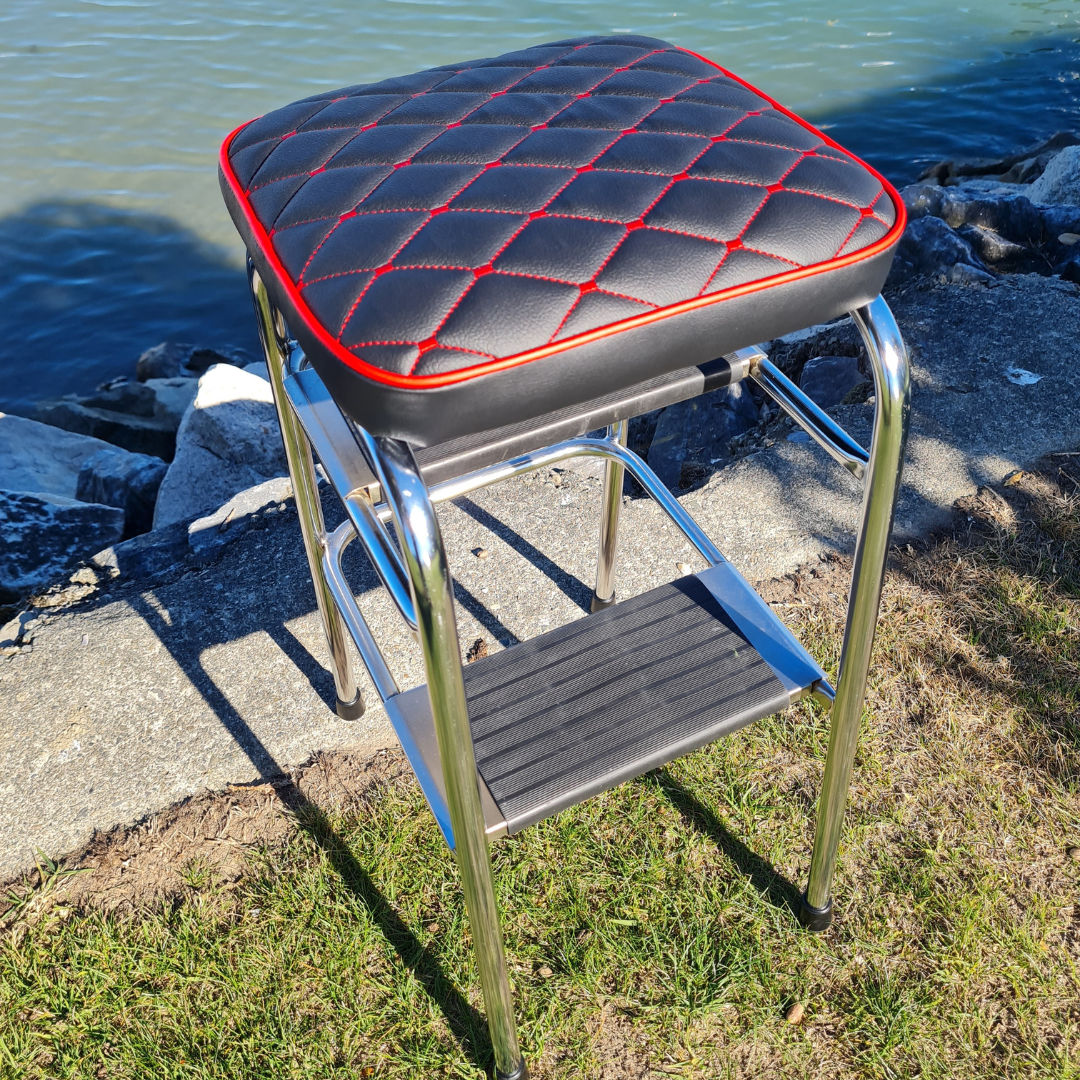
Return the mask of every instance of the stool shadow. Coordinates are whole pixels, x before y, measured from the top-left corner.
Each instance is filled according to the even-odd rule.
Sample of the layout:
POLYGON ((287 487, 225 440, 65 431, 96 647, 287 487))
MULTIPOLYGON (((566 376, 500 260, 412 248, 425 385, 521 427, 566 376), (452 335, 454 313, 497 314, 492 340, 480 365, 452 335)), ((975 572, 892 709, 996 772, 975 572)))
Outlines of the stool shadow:
POLYGON ((586 613, 590 611, 592 589, 575 576, 565 570, 511 528, 469 499, 464 497, 454 500, 454 505, 501 539, 549 578, 561 591, 586 613))
POLYGON ((386 940, 396 952, 401 963, 406 967, 442 1013, 455 1040, 480 1068, 488 1068, 493 1054, 486 1021, 479 1011, 473 1007, 445 972, 431 949, 420 941, 380 891, 340 834, 336 832, 324 811, 304 797, 294 785, 278 793, 293 813, 298 824, 319 847, 345 886, 364 906, 386 940))
POLYGON ((763 898, 776 908, 797 917, 801 898, 800 890, 787 879, 768 861, 753 851, 731 833, 716 814, 701 802, 665 770, 661 769, 642 778, 656 784, 679 813, 685 824, 700 831, 710 838, 734 864, 738 871, 747 878, 763 898))
POLYGON ((508 628, 465 587, 455 580, 453 584, 454 597, 457 604, 466 610, 505 648, 519 643, 520 639, 508 628))
MULTIPOLYGON (((449 978, 430 949, 422 944, 392 907, 333 826, 324 811, 305 797, 292 782, 277 788, 278 797, 295 816, 297 823, 315 841, 347 888, 364 905, 389 944, 443 1014, 453 1036, 480 1067, 486 1067, 492 1054, 486 1023, 449 978)), ((171 625, 144 597, 134 596, 127 602, 149 624, 187 677, 264 779, 273 779, 289 775, 212 680, 200 662, 198 654, 183 647, 184 627, 171 625)), ((332 677, 285 626, 271 623, 263 628, 306 677, 331 709, 335 698, 332 677)))
POLYGON ((285 625, 269 621, 264 628, 266 633, 304 676, 317 695, 331 711, 335 710, 337 699, 333 676, 285 625))

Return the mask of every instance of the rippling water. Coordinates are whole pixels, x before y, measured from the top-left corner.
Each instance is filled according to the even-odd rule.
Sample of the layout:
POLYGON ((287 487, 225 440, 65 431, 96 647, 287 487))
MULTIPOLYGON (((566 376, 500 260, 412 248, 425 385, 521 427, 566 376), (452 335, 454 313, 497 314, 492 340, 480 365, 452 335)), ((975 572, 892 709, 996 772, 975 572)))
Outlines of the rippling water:
POLYGON ((242 252, 217 192, 214 155, 223 135, 250 117, 313 92, 578 34, 629 32, 656 36, 705 53, 817 123, 901 184, 914 178, 922 163, 950 155, 1006 152, 1063 128, 1080 128, 1080 3, 1068 0, 969 0, 967 6, 929 1, 699 0, 684 2, 537 0, 360 0, 314 4, 273 0, 5 0, 0 18, 0 407, 18 410, 46 395, 89 389, 112 374, 130 371, 139 350, 164 338, 255 346, 241 274, 242 252))

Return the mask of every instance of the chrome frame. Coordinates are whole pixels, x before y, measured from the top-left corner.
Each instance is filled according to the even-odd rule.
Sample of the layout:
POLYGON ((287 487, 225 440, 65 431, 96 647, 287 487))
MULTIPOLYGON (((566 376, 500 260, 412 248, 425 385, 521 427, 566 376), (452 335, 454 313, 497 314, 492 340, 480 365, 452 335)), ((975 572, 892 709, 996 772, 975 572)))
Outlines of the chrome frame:
MULTIPOLYGON (((466 703, 450 575, 434 505, 578 455, 603 457, 605 468, 593 612, 614 602, 616 557, 624 472, 630 472, 711 567, 721 569, 736 592, 755 593, 641 458, 626 448, 627 421, 611 424, 603 438, 572 438, 428 487, 408 443, 372 435, 343 416, 293 342, 261 279, 249 265, 249 278, 318 605, 329 647, 341 716, 358 717, 364 710, 345 647, 345 629, 350 633, 434 810, 457 861, 474 939, 499 1080, 523 1080, 528 1072, 519 1047, 488 848, 489 835, 499 830, 485 825, 485 808, 492 800, 477 772, 466 703), (342 552, 357 536, 406 624, 416 633, 423 655, 441 778, 431 775, 432 748, 417 749, 405 702, 417 693, 401 694, 341 570, 342 552), (349 517, 330 535, 325 530, 312 455, 313 447, 349 517), (375 483, 349 463, 365 458, 375 483), (385 527, 393 521, 397 544, 385 527)), ((864 483, 864 497, 836 692, 821 678, 812 692, 833 709, 809 880, 799 918, 811 929, 825 929, 832 917, 831 887, 862 712, 891 527, 898 492, 909 417, 910 379, 907 353, 891 313, 881 297, 851 313, 869 352, 876 394, 872 443, 869 454, 754 347, 729 356, 734 378, 751 377, 825 450, 864 483)))
MULTIPOLYGON (((621 513, 625 466, 610 458, 605 462, 596 580, 590 607, 593 613, 614 603, 616 598, 614 577, 619 523, 621 513)), ((607 438, 625 448, 627 444, 628 422, 622 421, 608 427, 607 438)))
POLYGON ((264 349, 272 392, 279 421, 306 554, 316 594, 316 599, 329 649, 336 693, 336 710, 343 719, 352 720, 362 716, 365 708, 346 649, 344 624, 323 569, 323 554, 326 532, 310 444, 288 404, 284 389, 284 375, 290 352, 283 318, 271 301, 261 280, 249 262, 248 277, 255 308, 260 338, 264 349))

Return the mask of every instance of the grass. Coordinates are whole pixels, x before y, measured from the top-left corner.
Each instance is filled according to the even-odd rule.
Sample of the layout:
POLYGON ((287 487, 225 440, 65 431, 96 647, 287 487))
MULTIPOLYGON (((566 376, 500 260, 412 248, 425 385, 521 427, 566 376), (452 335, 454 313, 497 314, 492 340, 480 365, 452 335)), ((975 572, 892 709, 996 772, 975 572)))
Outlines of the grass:
MULTIPOLYGON (((535 1077, 1072 1077, 1080 1074, 1080 865, 1067 852, 1080 844, 1080 506, 1033 477, 993 525, 905 556, 888 577, 862 740, 836 883, 838 922, 823 936, 802 932, 792 914, 806 871, 828 723, 821 708, 805 703, 493 847, 521 1037, 535 1077), (801 1024, 784 1021, 793 1003, 806 1006, 801 1024)), ((402 774, 377 785, 337 814, 300 805, 287 843, 252 854, 244 877, 227 884, 199 861, 182 867, 183 894, 129 916, 64 908, 59 863, 15 893, 0 923, 0 1077, 480 1077, 491 1064, 456 872, 414 783, 402 774), (48 883, 51 900, 28 919, 26 897, 48 883)), ((835 671, 842 620, 841 577, 799 580, 783 613, 825 665, 835 671)))

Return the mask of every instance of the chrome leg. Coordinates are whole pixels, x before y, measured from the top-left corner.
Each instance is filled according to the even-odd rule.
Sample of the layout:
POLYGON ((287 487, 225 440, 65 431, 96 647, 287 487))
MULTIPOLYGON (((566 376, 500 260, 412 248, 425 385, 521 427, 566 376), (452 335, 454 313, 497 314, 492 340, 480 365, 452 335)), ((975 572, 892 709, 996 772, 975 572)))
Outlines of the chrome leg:
POLYGON ((437 516, 409 445, 399 440, 373 437, 361 430, 357 431, 390 507, 409 575, 443 772, 455 853, 461 877, 474 942, 499 1080, 524 1080, 528 1073, 518 1043, 512 1000, 481 803, 461 667, 462 662, 454 612, 451 582, 437 516))
POLYGON ((909 419, 910 375, 908 356, 897 325, 885 301, 880 297, 851 313, 869 353, 874 378, 876 402, 871 449, 865 477, 862 519, 857 544, 835 701, 832 707, 830 739, 818 808, 815 840, 807 888, 800 913, 800 921, 811 930, 823 930, 832 922, 832 881, 860 726, 889 540, 900 481, 909 419))
POLYGON ((365 708, 346 648, 346 630, 324 572, 322 559, 325 541, 325 527, 310 445, 292 410, 284 389, 283 367, 288 355, 284 325, 257 272, 249 266, 249 281, 284 445, 307 558, 329 650, 336 691, 336 711, 342 719, 353 720, 362 716, 365 708))
MULTIPOLYGON (((592 613, 615 603, 614 572, 617 552, 618 530, 622 501, 624 478, 624 466, 613 459, 607 459, 605 465, 596 583, 590 606, 592 613)), ((607 438, 625 447, 627 442, 628 422, 624 420, 608 426, 607 438)))

